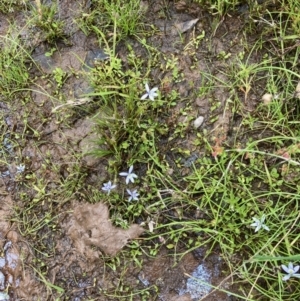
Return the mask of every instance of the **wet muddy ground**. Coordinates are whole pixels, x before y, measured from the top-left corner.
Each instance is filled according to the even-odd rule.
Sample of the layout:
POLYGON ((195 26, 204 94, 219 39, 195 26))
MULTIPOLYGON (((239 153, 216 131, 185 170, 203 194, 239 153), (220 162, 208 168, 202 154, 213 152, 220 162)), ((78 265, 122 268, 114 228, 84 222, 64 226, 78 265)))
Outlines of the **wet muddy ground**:
MULTIPOLYGON (((36 29, 25 26, 24 12, 20 11, 1 16, 1 35, 5 35, 9 27, 9 19, 14 17, 22 39, 32 51, 33 64, 30 71, 36 78, 30 93, 31 100, 26 107, 10 105, 1 100, 0 111, 6 125, 3 143, 9 162, 9 169, 6 164, 1 165, 0 231, 1 245, 0 268, 0 280, 1 300, 55 300, 57 295, 62 296, 60 300, 161 300, 165 301, 212 300, 233 301, 234 297, 213 288, 232 290, 232 280, 224 262, 217 251, 206 258, 204 248, 188 253, 178 261, 167 248, 162 247, 155 258, 144 257, 141 267, 124 255, 121 262, 115 262, 114 255, 122 253, 129 240, 142 239, 144 230, 139 224, 133 224, 126 230, 113 226, 109 218, 109 208, 96 197, 97 203, 93 204, 86 201, 89 186, 99 186, 107 177, 106 162, 88 155, 80 156, 93 145, 93 122, 91 118, 97 106, 90 105, 85 113, 65 111, 66 117, 60 113, 62 108, 77 101, 81 105, 93 101, 81 95, 94 91, 88 81, 87 74, 95 61, 107 59, 94 36, 86 36, 74 20, 91 9, 89 1, 59 1, 60 18, 65 21, 64 29, 68 43, 58 42, 58 51, 49 56, 45 54, 51 50, 42 33, 36 29), (61 68, 66 73, 61 88, 47 78, 57 68, 61 68), (47 180, 47 186, 34 189, 22 183, 23 177, 47 180), (34 200, 37 193, 44 194, 44 202, 36 209, 27 205, 24 196, 34 200), (15 210, 19 214, 31 210, 31 219, 29 227, 25 214, 21 225, 13 220, 15 210), (68 187, 68 191, 61 188, 69 177, 76 177, 77 187, 68 187), (57 200, 49 203, 47 193, 55 189, 57 200), (64 105, 54 97, 56 89, 65 99, 64 105), (133 299, 126 295, 129 287, 137 292, 133 299), (77 153, 81 170, 73 170, 77 153), (17 136, 24 138, 25 143, 18 145, 17 136), (56 227, 52 228, 50 220, 56 218, 56 227), (24 172, 19 172, 20 164, 25 166, 24 172), (40 250, 33 248, 37 240, 40 250), (35 269, 36 264, 42 267, 40 271, 35 269), (103 263, 110 261, 110 269, 103 263)), ((163 94, 173 89, 177 90, 182 101, 174 108, 167 121, 169 125, 183 123, 192 128, 191 120, 201 117, 199 131, 205 129, 211 131, 217 140, 215 150, 227 139, 232 127, 232 111, 227 109, 228 90, 221 86, 211 97, 218 100, 218 108, 212 109, 210 100, 206 98, 196 98, 196 92, 204 81, 198 70, 207 71, 224 82, 229 81, 222 69, 241 51, 241 30, 245 21, 237 15, 228 16, 217 26, 212 23, 212 17, 197 5, 188 5, 185 1, 169 2, 166 10, 164 1, 148 1, 142 1, 142 8, 146 11, 145 20, 157 28, 157 33, 149 38, 148 42, 166 58, 177 62, 178 82, 174 82, 172 72, 161 72, 159 68, 152 70, 151 76, 163 94), (212 60, 222 53, 232 53, 224 65, 224 60, 212 60), (190 116, 181 116, 180 109, 190 106, 190 116), (203 32, 206 36, 198 41, 194 39, 203 32)), ((182 159, 185 167, 177 172, 188 175, 191 164, 202 153, 193 143, 198 132, 190 131, 184 139, 169 142, 167 153, 170 166, 177 168, 174 161, 182 159), (190 156, 181 158, 181 154, 171 154, 172 145, 182 146, 190 152, 190 156)), ((130 43, 137 55, 144 56, 148 53, 139 42, 132 39, 130 43)), ((245 101, 244 111, 251 111, 259 98, 250 94, 245 101)), ((121 42, 117 49, 117 54, 126 66, 126 49, 121 42)))

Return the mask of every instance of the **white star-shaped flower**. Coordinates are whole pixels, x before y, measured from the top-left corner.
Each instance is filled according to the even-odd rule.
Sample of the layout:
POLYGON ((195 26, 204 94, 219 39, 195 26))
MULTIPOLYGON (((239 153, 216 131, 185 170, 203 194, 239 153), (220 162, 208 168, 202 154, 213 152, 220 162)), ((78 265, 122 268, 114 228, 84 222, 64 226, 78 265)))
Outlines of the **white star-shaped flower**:
POLYGON ((121 176, 125 176, 126 178, 126 184, 128 184, 130 182, 134 183, 134 178, 138 178, 138 177, 135 173, 131 172, 133 171, 133 165, 131 166, 130 167, 128 172, 122 172, 118 174, 121 176))
POLYGON ((146 92, 141 98, 141 100, 143 100, 147 98, 148 96, 151 101, 154 101, 154 98, 158 96, 158 93, 156 92, 158 89, 159 88, 155 87, 151 89, 150 90, 149 86, 147 82, 145 85, 146 92))
POLYGON ((138 195, 137 190, 134 190, 132 191, 128 189, 126 189, 129 196, 128 201, 130 202, 132 200, 138 200, 138 199, 139 193, 138 195))
POLYGON ((23 164, 21 164, 17 166, 16 165, 17 173, 23 173, 25 170, 25 165, 23 164))
POLYGON ((254 223, 253 223, 249 226, 254 227, 255 227, 255 232, 257 232, 262 228, 266 230, 267 231, 271 230, 264 224, 264 222, 266 217, 264 216, 266 215, 262 215, 261 219, 253 217, 254 223))
POLYGON ((108 194, 109 194, 111 190, 115 188, 116 186, 114 183, 113 185, 111 181, 108 182, 103 184, 102 190, 108 192, 108 194))
POLYGON ((282 278, 283 281, 287 281, 288 280, 292 277, 300 278, 300 274, 297 274, 298 270, 299 272, 300 266, 298 265, 294 267, 292 263, 290 262, 288 265, 288 266, 283 265, 281 266, 283 270, 288 274, 286 275, 282 278))

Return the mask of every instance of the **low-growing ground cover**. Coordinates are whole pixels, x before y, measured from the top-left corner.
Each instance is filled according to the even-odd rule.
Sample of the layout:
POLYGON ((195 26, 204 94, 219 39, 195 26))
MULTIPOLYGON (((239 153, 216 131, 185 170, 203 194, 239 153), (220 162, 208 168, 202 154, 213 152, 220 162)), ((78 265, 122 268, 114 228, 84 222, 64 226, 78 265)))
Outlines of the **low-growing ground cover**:
POLYGON ((0 1, 1 21, 0 85, 1 140, 1 217, 0 300, 278 300, 299 300, 299 253, 300 141, 299 13, 300 5, 295 1, 195 1, 125 1, 121 0, 65 1, 5 1, 0 1))

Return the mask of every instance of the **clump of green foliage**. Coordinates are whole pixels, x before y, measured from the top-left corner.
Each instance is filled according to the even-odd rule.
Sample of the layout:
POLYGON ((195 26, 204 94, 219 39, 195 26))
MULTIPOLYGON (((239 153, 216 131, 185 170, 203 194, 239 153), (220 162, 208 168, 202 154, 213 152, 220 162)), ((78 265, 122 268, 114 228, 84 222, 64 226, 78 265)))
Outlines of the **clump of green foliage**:
POLYGON ((91 7, 91 11, 89 14, 85 14, 78 22, 81 28, 86 32, 93 31, 93 25, 101 29, 108 40, 114 37, 118 41, 124 40, 126 37, 131 36, 137 33, 142 24, 141 20, 143 13, 141 10, 140 0, 127 1, 123 0, 115 0, 111 1, 107 0, 94 0, 91 7), (112 36, 116 33, 116 37, 112 36))
MULTIPOLYGON (((98 157, 112 156, 112 162, 114 162, 116 167, 121 166, 121 162, 146 162, 146 153, 154 153, 155 144, 159 135, 166 133, 166 127, 158 122, 157 117, 163 109, 165 102, 158 98, 155 102, 142 100, 140 96, 144 94, 144 83, 141 78, 144 67, 139 58, 136 58, 131 48, 129 46, 128 62, 130 68, 125 69, 122 64, 122 60, 115 55, 116 37, 113 41, 113 45, 110 46, 103 32, 95 28, 96 32, 100 35, 100 43, 104 44, 108 59, 96 61, 95 66, 91 71, 89 78, 95 92, 88 95, 100 98, 101 105, 101 109, 95 117, 95 121, 97 125, 97 130, 100 134, 100 138, 96 142, 100 147, 92 153, 98 157)), ((113 31, 117 31, 117 20, 113 31)))
POLYGON ((227 11, 232 10, 239 4, 242 2, 239 0, 225 0, 227 1, 221 0, 194 0, 192 1, 206 7, 214 13, 216 13, 220 15, 224 15, 227 11))
POLYGON ((30 57, 29 53, 23 48, 22 44, 19 39, 9 34, 5 35, 7 36, 2 36, 0 46, 1 50, 0 57, 0 76, 1 80, 0 93, 5 96, 10 96, 16 91, 20 90, 28 85, 28 80, 29 76, 28 71, 28 65, 30 57))
POLYGON ((66 38, 66 35, 64 31, 64 23, 59 17, 59 13, 58 8, 56 4, 46 5, 39 5, 32 7, 31 12, 34 18, 29 22, 34 26, 36 26, 43 30, 44 38, 48 43, 52 44, 56 42, 57 40, 66 38))
POLYGON ((23 0, 0 0, 0 11, 3 13, 11 13, 15 11, 25 7, 26 2, 23 0))

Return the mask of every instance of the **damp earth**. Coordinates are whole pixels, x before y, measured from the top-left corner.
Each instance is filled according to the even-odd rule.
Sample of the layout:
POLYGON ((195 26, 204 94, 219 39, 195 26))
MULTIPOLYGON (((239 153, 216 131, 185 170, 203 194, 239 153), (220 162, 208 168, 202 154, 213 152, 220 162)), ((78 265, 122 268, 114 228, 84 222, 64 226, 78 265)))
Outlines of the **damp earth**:
MULTIPOLYGON (((208 221, 210 216, 196 204, 203 194, 195 194, 195 206, 190 209, 180 195, 161 181, 160 192, 153 196, 147 184, 137 183, 153 198, 153 202, 128 218, 122 208, 128 197, 126 189, 122 190, 119 184, 109 195, 101 190, 102 184, 108 180, 125 182, 125 178, 117 179, 118 173, 127 170, 131 145, 121 145, 126 154, 119 160, 123 163, 117 172, 114 166, 117 159, 109 157, 111 150, 109 144, 99 146, 108 156, 97 156, 89 151, 99 148, 98 139, 108 133, 95 131, 95 116, 105 121, 106 112, 100 110, 101 97, 98 88, 102 85, 114 90, 113 83, 93 82, 94 68, 104 68, 111 58, 106 45, 89 27, 99 27, 116 45, 114 54, 126 69, 134 68, 131 55, 141 60, 155 60, 158 67, 149 69, 145 78, 152 78, 150 88, 158 87, 160 98, 168 98, 171 105, 157 112, 158 123, 167 126, 160 131, 158 156, 167 167, 159 169, 175 179, 172 185, 178 183, 184 187, 183 178, 192 174, 198 159, 204 156, 205 150, 194 142, 204 133, 212 133, 207 136, 211 144, 210 153, 212 158, 218 157, 226 146, 236 142, 236 134, 241 126, 242 114, 228 108, 233 100, 226 83, 233 80, 224 70, 245 51, 240 43, 245 34, 242 29, 250 22, 249 7, 242 3, 233 11, 217 17, 205 6, 193 1, 138 1, 142 19, 138 25, 143 31, 114 42, 113 25, 106 30, 102 14, 94 11, 96 1, 64 0, 60 1, 29 1, 13 1, 9 10, 1 13, 0 37, 17 35, 22 43, 22 50, 30 54, 30 60, 25 60, 26 76, 31 79, 24 87, 20 82, 14 83, 15 93, 0 96, 0 111, 2 122, 2 142, 0 170, 0 300, 71 300, 76 301, 97 300, 226 301, 239 300, 240 289, 222 254, 222 250, 215 244, 196 245, 192 242, 210 239, 200 231, 184 235, 178 240, 170 236, 184 228, 183 221, 195 222, 199 220, 208 221), (56 4, 54 18, 63 21, 50 28, 38 9, 49 9, 56 4), (203 74, 212 74, 220 86, 211 88, 210 97, 197 93, 209 79, 203 74), (156 227, 165 222, 171 226, 162 235, 156 227), (31 23, 30 11, 35 11, 38 26, 31 23), (107 199, 114 193, 119 195, 112 204, 107 199), (176 200, 176 206, 168 207, 168 199, 176 200), (89 24, 91 15, 96 16, 93 24, 89 24), (159 200, 162 204, 151 211, 159 200), (114 169, 116 178, 109 178, 114 169)), ((250 90, 251 83, 241 83, 239 94, 243 101, 243 114, 250 114, 261 102, 262 90, 250 90)), ((141 160, 134 165, 134 172, 140 177, 146 174, 147 164, 141 160)), ((255 32, 263 31, 263 25, 258 23, 257 27, 247 33, 247 39, 255 41, 255 32)), ((265 54, 257 52, 251 58, 253 64, 259 63, 265 54)), ((239 137, 240 146, 247 142, 248 136, 246 132, 239 137)), ((144 125, 142 140, 152 133, 144 125)), ((106 89, 107 95, 123 95, 119 88, 113 93, 106 89)), ((238 263, 242 254, 233 254, 231 260, 238 263)), ((118 126, 127 126, 120 116, 118 126)), ((147 147, 156 148, 147 139, 147 147)), ((138 100, 146 91, 141 90, 138 100)))

